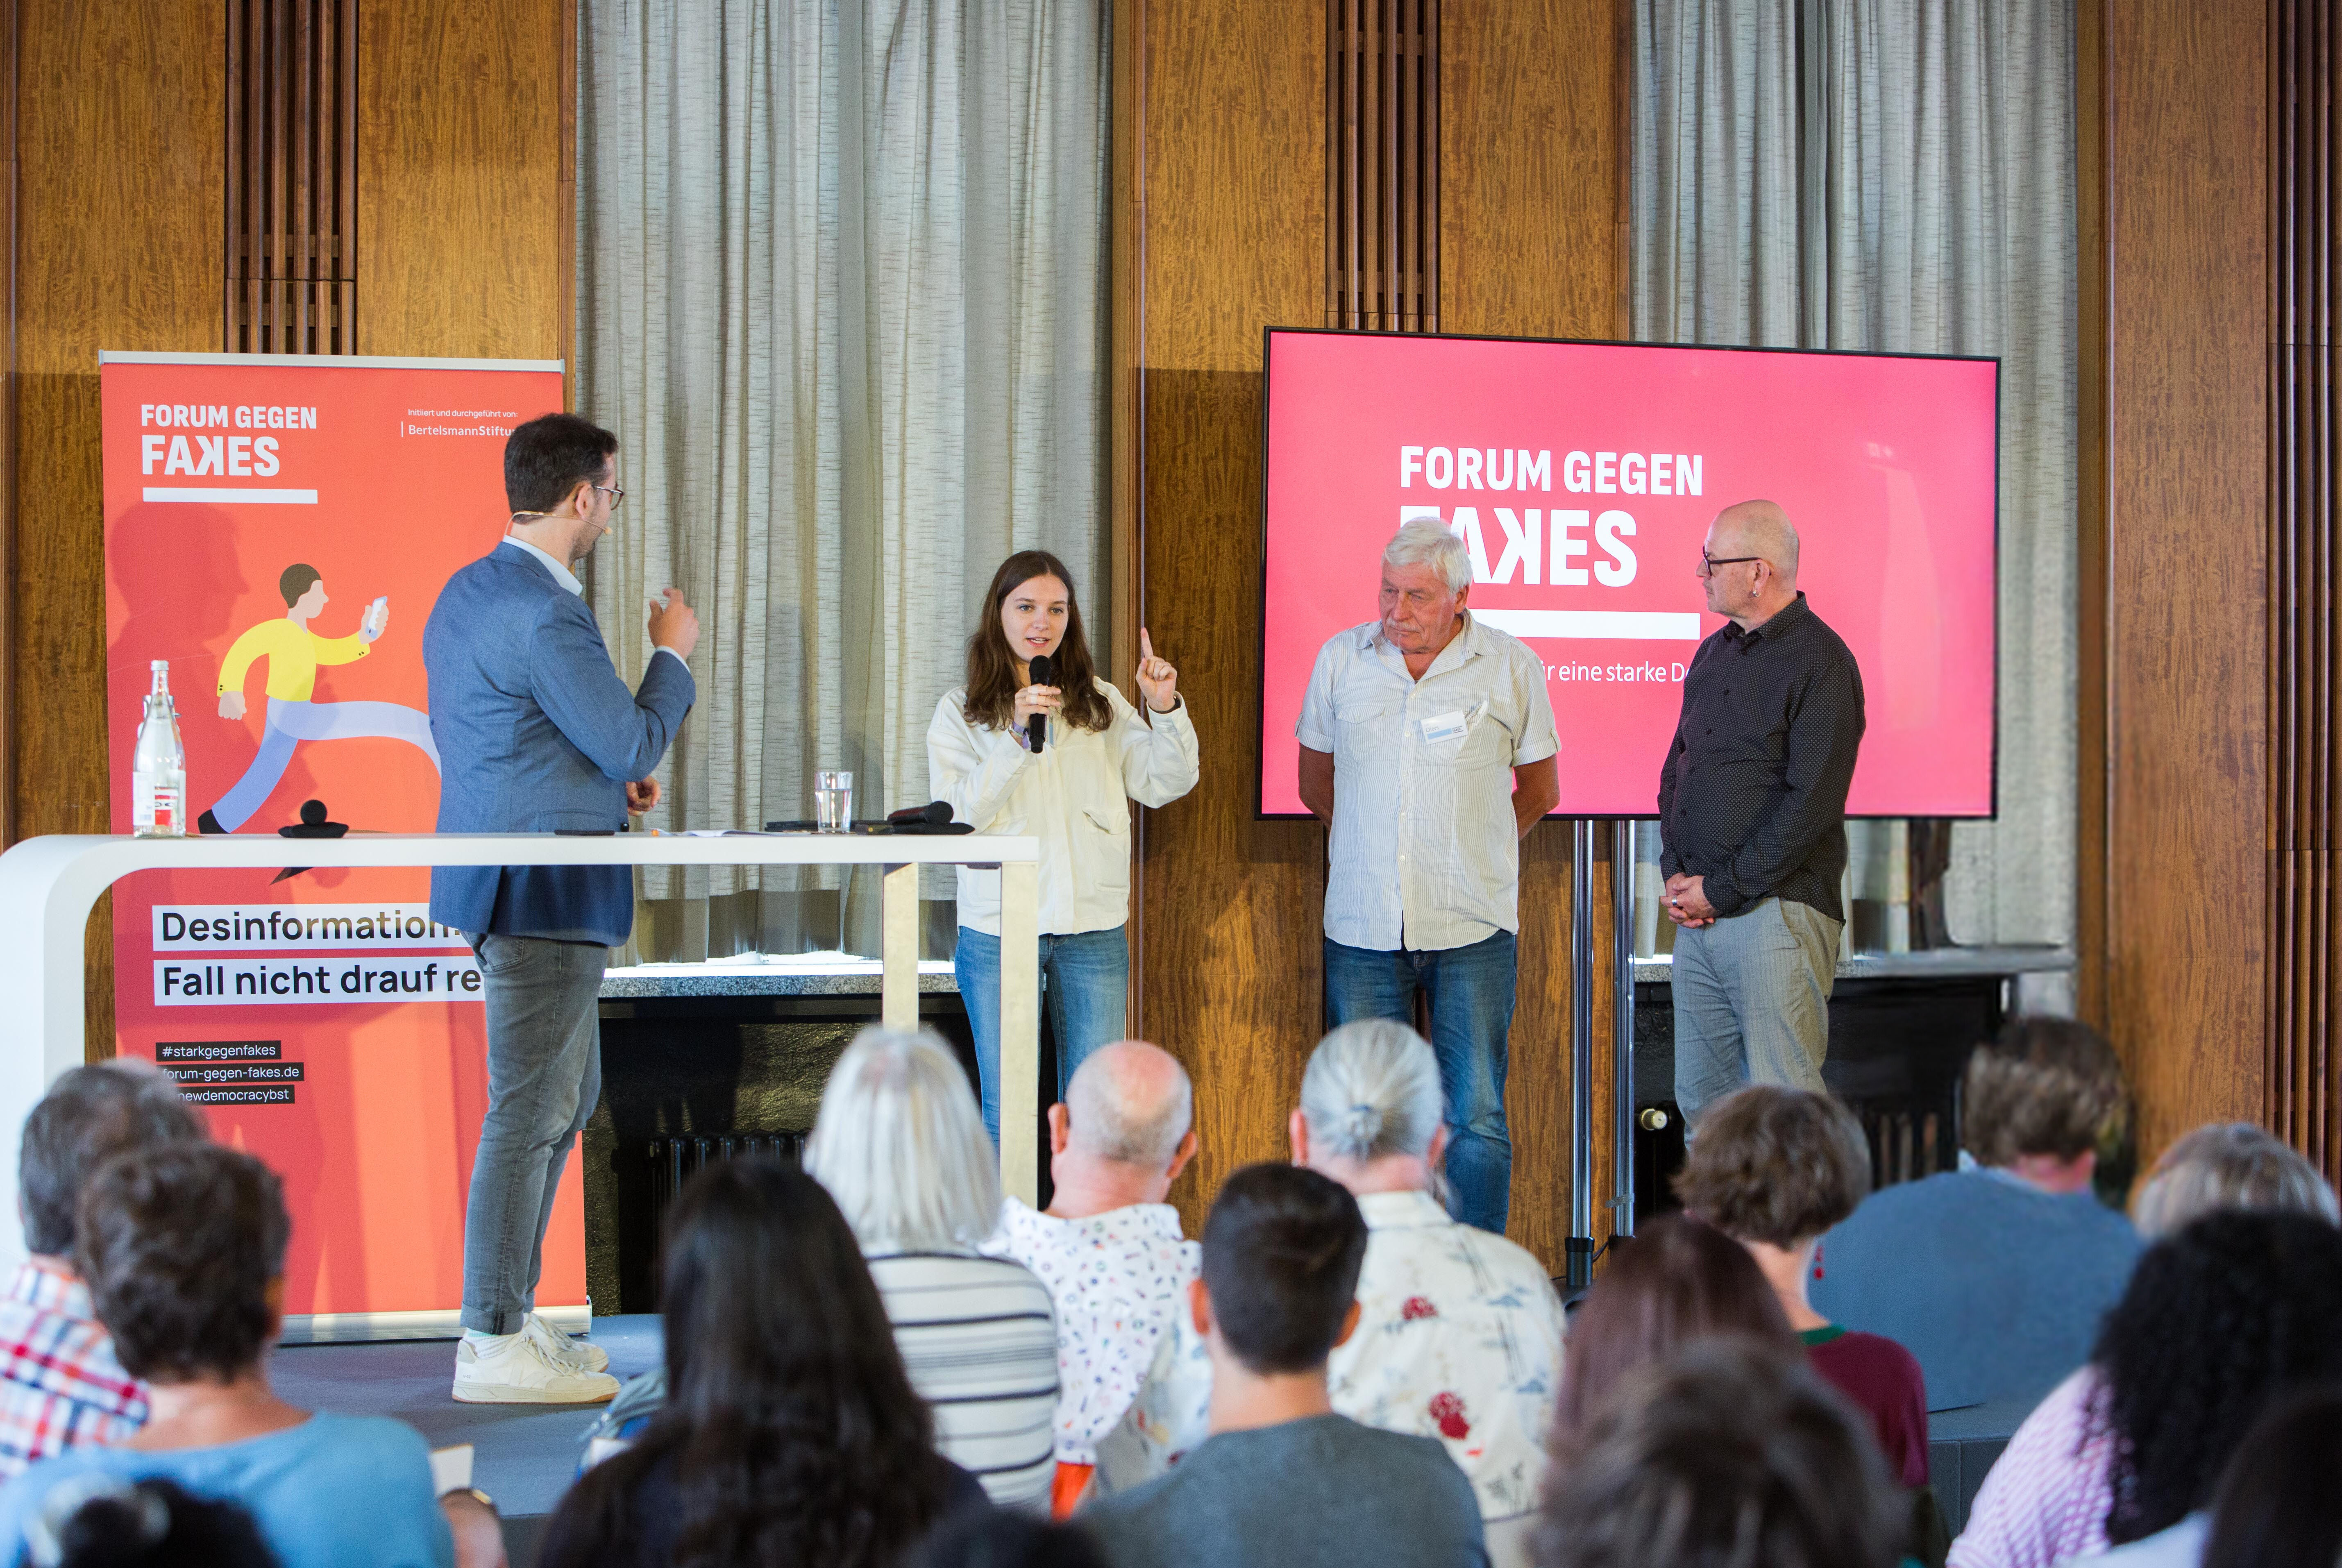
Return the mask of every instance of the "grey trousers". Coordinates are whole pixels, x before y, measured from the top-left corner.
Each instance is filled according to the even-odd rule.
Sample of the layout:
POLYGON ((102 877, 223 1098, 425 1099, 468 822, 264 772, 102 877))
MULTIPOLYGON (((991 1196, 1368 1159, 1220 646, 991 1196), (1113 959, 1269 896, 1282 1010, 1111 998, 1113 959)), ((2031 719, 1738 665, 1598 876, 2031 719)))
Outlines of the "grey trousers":
POLYGON ((518 1332, 534 1306, 545 1235, 567 1154, 596 1107, 600 1091, 598 994, 610 950, 600 945, 487 934, 470 937, 483 969, 488 1043, 489 1102, 472 1173, 465 1221, 462 1326, 499 1335, 518 1332))
POLYGON ((1842 924, 1801 903, 1769 897, 1710 926, 1676 932, 1671 978, 1674 1014, 1676 1095, 1691 1134, 1706 1106, 1749 1083, 1768 1084, 1820 1091, 1827 1043, 1827 1012, 1842 924))

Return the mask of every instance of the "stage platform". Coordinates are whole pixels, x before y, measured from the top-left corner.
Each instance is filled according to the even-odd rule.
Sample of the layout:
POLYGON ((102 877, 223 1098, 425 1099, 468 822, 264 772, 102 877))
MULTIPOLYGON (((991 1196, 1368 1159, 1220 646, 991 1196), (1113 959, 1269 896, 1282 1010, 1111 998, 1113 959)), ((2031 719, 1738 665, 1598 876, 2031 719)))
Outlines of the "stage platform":
MULTIPOLYGON (((433 1447, 475 1443, 475 1484, 495 1499, 504 1518, 512 1568, 531 1568, 545 1518, 573 1477, 586 1431, 599 1415, 599 1406, 471 1405, 451 1400, 454 1342, 432 1340, 279 1347, 271 1360, 270 1375, 279 1396, 300 1407, 342 1413, 393 1416, 416 1428, 433 1447)), ((611 1357, 611 1372, 622 1379, 656 1368, 663 1353, 658 1317, 646 1313, 594 1318, 592 1340, 611 1357)))

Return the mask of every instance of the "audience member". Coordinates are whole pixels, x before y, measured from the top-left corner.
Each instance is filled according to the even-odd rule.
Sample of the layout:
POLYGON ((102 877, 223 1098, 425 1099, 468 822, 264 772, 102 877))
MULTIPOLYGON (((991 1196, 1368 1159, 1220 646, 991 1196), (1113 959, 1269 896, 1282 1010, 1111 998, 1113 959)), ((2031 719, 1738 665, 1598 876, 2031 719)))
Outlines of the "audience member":
POLYGON ((268 1383, 265 1359, 280 1326, 284 1259, 290 1229, 278 1180, 255 1158, 205 1143, 179 1142, 119 1154, 88 1176, 75 1214, 76 1261, 123 1368, 148 1384, 152 1418, 121 1447, 76 1449, 35 1464, 0 1491, 0 1561, 15 1561, 52 1489, 98 1475, 127 1480, 165 1477, 200 1495, 235 1502, 249 1509, 285 1568, 446 1568, 455 1559, 448 1522, 435 1504, 426 1445, 412 1428, 392 1419, 305 1413, 277 1399, 268 1383))
POLYGON ((1540 1568, 1887 1568, 1897 1559, 1898 1509, 1877 1453, 1842 1400, 1785 1347, 1731 1334, 1688 1345, 1664 1360, 1636 1368, 1583 1433, 1559 1445, 1550 1474, 1537 1547, 1540 1568))
POLYGON ((662 1289, 666 1401, 625 1451, 589 1469, 559 1504, 539 1557, 545 1568, 608 1564, 663 1568, 678 1562, 887 1568, 953 1510, 985 1503, 980 1483, 935 1452, 933 1415, 913 1389, 879 1293, 849 1225, 818 1182, 776 1162, 746 1159, 720 1163, 696 1175, 677 1199, 669 1222, 662 1289))
MULTIPOLYGON (((1313 1053, 1289 1125, 1295 1161, 1337 1181, 1355 1194, 1370 1233, 1358 1287, 1360 1329, 1332 1353, 1328 1373, 1334 1410, 1366 1425, 1440 1440, 1476 1487, 1493 1562, 1524 1561, 1559 1375, 1563 1327, 1561 1306, 1544 1268, 1520 1246, 1451 1219, 1437 1191, 1446 1139, 1436 1058, 1426 1042, 1402 1023, 1366 1019, 1335 1029, 1313 1053)), ((1125 1427, 1115 1434, 1107 1488, 1118 1490, 1163 1471, 1207 1431, 1213 1363, 1193 1327, 1175 1333, 1125 1427)))
POLYGON ((1810 1302, 1826 1318, 1898 1342, 1918 1360, 1931 1408, 1948 1409, 2003 1397, 2037 1398, 2085 1360, 2099 1318, 2122 1291, 2141 1245, 2127 1218, 2097 1201, 2091 1189, 2098 1148, 2125 1114, 2118 1062, 2102 1036, 2071 1019, 2014 1019, 1996 1042, 1977 1048, 1967 1069, 1963 1093, 1963 1139, 1978 1167, 1881 1188, 1822 1239, 1810 1302))
POLYGON ((119 1444, 144 1424, 148 1410, 145 1391, 118 1363, 110 1338, 93 1315, 87 1289, 73 1265, 75 1207, 89 1174, 117 1152, 205 1139, 205 1124, 167 1077, 144 1062, 127 1060, 71 1069, 57 1079, 29 1114, 23 1129, 19 1165, 20 1208, 27 1253, 0 1304, 0 1480, 14 1476, 34 1462, 83 1444, 119 1444))
POLYGON ((165 1477, 135 1482, 99 1472, 55 1486, 26 1523, 26 1558, 32 1568, 276 1568, 276 1563, 250 1513, 235 1503, 198 1498, 165 1477))
POLYGON ((1226 1183, 1204 1227, 1201 1277, 1190 1286, 1190 1316, 1214 1363, 1209 1436, 1168 1473, 1132 1490, 1092 1502, 1084 1514, 1115 1568, 1208 1563, 1218 1568, 1366 1568, 1486 1563, 1482 1523, 1473 1488, 1437 1441, 1368 1428, 1334 1412, 1327 1383, 1328 1355, 1355 1331, 1361 1313, 1355 1295, 1368 1235, 1356 1200, 1339 1184, 1312 1171, 1287 1165, 1250 1165, 1226 1183))
POLYGON ((1688 1216, 1667 1214, 1656 1217, 1616 1250, 1571 1317, 1556 1422, 1556 1441, 1565 1446, 1585 1433, 1617 1383, 1637 1368, 1664 1359, 1695 1340, 1723 1334, 1740 1334, 1789 1353, 1800 1348, 1777 1298, 1747 1251, 1721 1233, 1688 1216))
POLYGON ((2224 1209, 2298 1213, 2342 1223, 2334 1190, 2306 1158, 2264 1129, 2248 1124, 2232 1123, 2203 1125, 2177 1140, 2157 1161, 2135 1203, 2135 1219, 2141 1235, 2151 1242, 2174 1234, 2204 1214, 2224 1209))
POLYGON ((1108 1568, 1105 1558, 1087 1531, 1079 1525, 1047 1523, 1012 1510, 986 1509, 966 1512, 942 1527, 917 1560, 917 1568, 1108 1568))
POLYGON ((982 1256, 976 1248, 996 1230, 1002 1205, 996 1156, 963 1069, 933 1034, 864 1030, 831 1072, 806 1153, 806 1169, 829 1191, 855 1233, 886 1305, 912 1386, 934 1410, 940 1452, 977 1476, 995 1503, 1039 1510, 1048 1507, 1055 1470, 1053 1430, 1057 1400, 1056 1333, 1049 1292, 1029 1270, 1012 1260, 982 1256))
POLYGON ((2089 1363, 2060 1384, 2024 1423, 1987 1474, 1949 1560, 1954 1568, 2045 1568, 2163 1531, 2207 1504, 2224 1463, 2264 1410, 2288 1393, 2342 1374, 2342 1230, 2307 1215, 2231 1211, 2208 1215, 2150 1249, 2105 1324, 2089 1363))
POLYGON ((1049 1108, 1053 1202, 1040 1213, 1013 1196, 1005 1203, 1000 1231, 983 1249, 1030 1268, 1052 1295, 1056 1319, 1058 1394, 1055 1423, 1056 1513, 1065 1517, 1088 1480, 1098 1438, 1114 1426, 1135 1395, 1199 1267, 1199 1248, 1183 1236, 1178 1213, 1166 1201, 1170 1186, 1196 1154, 1190 1080, 1175 1058, 1153 1044, 1126 1040, 1095 1051, 1074 1073, 1065 1102, 1049 1108))
POLYGON ((1927 1403, 1919 1365, 1907 1351, 1889 1339, 1834 1324, 1812 1307, 1807 1294, 1820 1236, 1855 1211, 1870 1189, 1870 1160, 1867 1139, 1850 1111, 1823 1093, 1760 1084, 1736 1092, 1708 1109, 1675 1187, 1688 1211, 1745 1245, 1764 1273, 1817 1371, 1868 1413, 1890 1472, 1905 1488, 1924 1488, 1928 1479, 1927 1403))

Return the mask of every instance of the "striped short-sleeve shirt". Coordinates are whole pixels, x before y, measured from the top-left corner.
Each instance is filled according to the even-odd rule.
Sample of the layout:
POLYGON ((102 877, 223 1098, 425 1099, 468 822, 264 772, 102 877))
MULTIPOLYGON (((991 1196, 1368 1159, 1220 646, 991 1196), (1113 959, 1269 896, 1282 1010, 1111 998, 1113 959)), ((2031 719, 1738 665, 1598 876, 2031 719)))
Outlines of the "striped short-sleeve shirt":
POLYGON ((1017 1262, 967 1253, 906 1253, 872 1254, 866 1259, 882 1296, 912 1385, 935 1412, 938 1451, 976 1477, 996 1504, 1046 1512, 1055 1470, 1053 1427, 1058 1392, 1056 1333, 1051 1299, 1038 1278, 1017 1262))

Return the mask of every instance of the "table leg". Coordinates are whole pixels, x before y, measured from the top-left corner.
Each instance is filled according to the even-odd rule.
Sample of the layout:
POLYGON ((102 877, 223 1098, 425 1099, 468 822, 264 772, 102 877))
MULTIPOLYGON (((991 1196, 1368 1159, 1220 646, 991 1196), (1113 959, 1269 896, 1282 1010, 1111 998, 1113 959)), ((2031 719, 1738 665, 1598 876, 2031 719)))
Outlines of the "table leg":
POLYGON ((1038 1205, 1038 1171, 1036 1131, 1039 1114, 1037 868, 1032 862, 1003 864, 1000 954, 1000 1153, 1003 1193, 1038 1205))
POLYGON ((919 865, 908 864, 885 867, 882 886, 882 1024, 891 1030, 915 1030, 918 1027, 919 958, 919 865))

